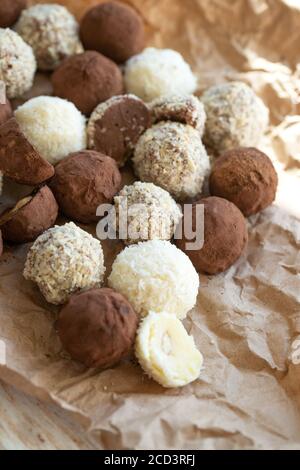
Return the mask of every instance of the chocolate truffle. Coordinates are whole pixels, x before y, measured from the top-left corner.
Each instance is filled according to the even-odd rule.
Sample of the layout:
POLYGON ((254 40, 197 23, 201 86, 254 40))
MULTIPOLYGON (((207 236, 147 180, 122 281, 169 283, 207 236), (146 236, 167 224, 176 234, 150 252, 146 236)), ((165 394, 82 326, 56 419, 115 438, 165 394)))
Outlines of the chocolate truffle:
POLYGON ((260 141, 268 125, 268 119, 269 115, 268 110, 262 101, 249 86, 241 82, 233 82, 214 86, 205 91, 201 98, 204 105, 207 117, 204 138, 205 144, 217 154, 236 147, 241 147, 256 146, 260 141))
POLYGON ((12 118, 0 127, 0 170, 4 175, 21 184, 25 184, 34 186, 42 183, 52 177, 54 173, 54 169, 52 165, 42 157, 36 149, 30 143, 25 136, 15 118, 12 118))
POLYGON ((15 113, 15 117, 22 131, 28 140, 43 157, 53 164, 57 163, 69 154, 86 148, 86 133, 85 118, 73 104, 66 100, 60 98, 48 96, 40 96, 30 100, 18 107, 15 113))
POLYGON ((56 226, 48 230, 38 237, 30 249, 28 253, 23 274, 26 279, 35 282, 48 302, 59 305, 65 303, 72 294, 78 291, 101 286, 105 271, 103 251, 100 241, 96 239, 73 223, 71 222, 61 226, 56 226))
POLYGON ((203 135, 206 118, 204 107, 200 100, 196 96, 192 95, 185 96, 183 95, 171 95, 173 96, 166 95, 158 98, 149 103, 149 106, 153 124, 162 121, 171 121, 180 122, 191 126, 198 130, 201 136, 203 135))
POLYGON ((208 173, 210 166, 209 158, 203 145, 198 131, 190 126, 175 122, 161 122, 148 129, 140 138, 136 146, 133 159, 134 169, 136 174, 141 181, 152 182, 171 193, 175 199, 182 200, 188 197, 193 197, 201 192, 205 178, 208 173))
POLYGON ((0 27, 2 28, 6 28, 12 26, 18 19, 20 15, 22 10, 26 7, 27 1, 28 0, 1 0, 0 3, 0 27))
POLYGON ((5 83, 7 98, 16 98, 21 96, 32 87, 33 82, 36 69, 36 61, 31 47, 15 32, 9 29, 0 29, 0 79, 5 83))
POLYGON ((150 125, 150 115, 147 106, 138 98, 133 95, 122 95, 113 97, 107 101, 98 105, 92 114, 88 124, 87 132, 88 136, 88 144, 89 148, 99 150, 115 159, 120 166, 123 166, 128 158, 131 154, 139 137, 150 125))
POLYGON ((132 56, 140 52, 144 46, 144 28, 143 21, 139 14, 131 7, 117 2, 105 2, 88 10, 81 22, 80 29, 80 36, 85 49, 96 50, 118 63, 123 63, 132 56))
POLYGON ((0 231, 0 257, 2 256, 3 252, 3 243, 1 229, 0 231))
POLYGON ((6 101, 4 104, 0 103, 0 126, 10 119, 11 118, 13 113, 11 105, 8 99, 6 99, 6 101))
POLYGON ((126 62, 124 79, 127 92, 135 94, 147 102, 164 95, 185 95, 193 93, 197 87, 197 81, 189 66, 178 52, 170 49, 166 49, 146 48, 143 52, 131 58, 126 62))
POLYGON ((138 314, 145 317, 151 310, 158 313, 169 312, 181 319, 185 318, 188 311, 195 305, 199 286, 199 278, 189 258, 181 251, 168 241, 160 240, 150 240, 127 247, 119 254, 113 264, 111 273, 108 280, 110 286, 124 295, 131 303, 138 314))
POLYGON ((30 195, 21 200, 12 208, 5 211, 0 217, 0 225, 4 240, 15 243, 26 243, 34 240, 43 232, 53 226, 58 214, 58 206, 52 192, 46 185, 41 188, 36 190, 30 195))
POLYGON ((23 10, 16 26, 16 30, 24 40, 27 43, 32 47, 40 70, 53 70, 61 63, 63 59, 83 51, 83 47, 79 39, 79 27, 77 22, 73 15, 63 6, 56 4, 38 4, 23 10))
POLYGON ((132 307, 125 297, 111 289, 107 288, 93 289, 73 295, 62 309, 57 323, 58 333, 64 348, 71 355, 72 359, 79 361, 88 367, 93 367, 107 368, 116 364, 123 358, 127 356, 133 348, 134 341, 136 334, 138 319, 136 314, 132 307))
POLYGON ((116 163, 112 158, 95 151, 83 151, 70 155, 58 164, 55 169, 55 175, 50 184, 60 208, 66 216, 82 223, 91 223, 97 221, 96 210, 99 205, 104 204, 111 203, 114 196, 119 190, 121 186, 121 176, 116 163))
POLYGON ((202 248, 196 249, 196 246, 188 248, 187 244, 191 244, 196 241, 196 237, 187 239, 184 233, 182 238, 176 241, 178 247, 188 255, 197 271, 210 274, 214 274, 222 272, 228 269, 241 255, 247 243, 248 237, 246 222, 244 216, 236 206, 227 200, 217 197, 208 197, 200 200, 192 205, 192 227, 193 233, 204 233, 204 243, 202 248), (197 216, 197 207, 198 203, 204 205, 204 220, 199 216, 197 216))
POLYGON ((151 183, 136 182, 128 186, 124 186, 117 196, 114 199, 116 215, 116 227, 119 234, 119 238, 122 238, 125 244, 129 244, 154 239, 170 240, 173 236, 176 228, 182 216, 181 210, 169 193, 161 188, 151 183), (127 220, 126 233, 122 234, 121 220, 127 220))
POLYGON ((270 159, 267 155, 255 148, 240 148, 224 152, 215 162, 210 178, 210 191, 212 195, 218 196, 227 199, 232 202, 242 211, 245 216, 249 216, 263 210, 273 202, 276 196, 278 181, 277 173, 270 159))
POLYGON ((104 101, 113 96, 123 92, 123 80, 121 72, 116 64, 96 51, 87 51, 65 60, 52 76, 52 82, 55 95, 73 102, 82 113, 89 115, 99 103, 104 101))

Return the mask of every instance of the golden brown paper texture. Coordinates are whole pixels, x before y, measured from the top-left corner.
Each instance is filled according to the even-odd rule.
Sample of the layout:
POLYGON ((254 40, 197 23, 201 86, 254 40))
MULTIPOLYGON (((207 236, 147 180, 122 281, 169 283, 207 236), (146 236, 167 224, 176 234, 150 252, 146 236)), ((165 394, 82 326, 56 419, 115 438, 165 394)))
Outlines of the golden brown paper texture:
MULTIPOLYGON (((146 377, 134 361, 128 361, 105 371, 86 370, 80 365, 69 360, 62 348, 55 331, 56 310, 46 304, 35 286, 23 279, 22 270, 28 247, 7 248, 0 262, 0 339, 6 343, 7 365, 0 368, 0 376, 29 393, 54 401, 67 410, 74 411, 98 440, 100 448, 119 449, 238 449, 300 448, 300 365, 293 365, 289 358, 293 342, 300 334, 300 189, 299 185, 300 155, 300 68, 300 12, 299 1, 284 0, 130 0, 146 20, 148 45, 173 48, 181 52, 192 65, 199 78, 199 93, 210 84, 238 78, 250 84, 270 108, 271 126, 261 148, 267 151, 275 162, 280 173, 280 187, 276 205, 249 219, 249 247, 242 259, 226 273, 215 277, 202 276, 197 305, 189 314, 185 324, 205 358, 205 368, 199 380, 183 389, 166 390, 146 377)), ((91 5, 99 1, 70 0, 58 2, 67 5, 78 17, 91 5)), ((122 244, 118 242, 105 242, 104 249, 108 269, 122 244)), ((46 92, 48 85, 43 77, 39 77, 34 93, 46 92)), ((5 200, 16 198, 16 187, 6 183, 5 200)))

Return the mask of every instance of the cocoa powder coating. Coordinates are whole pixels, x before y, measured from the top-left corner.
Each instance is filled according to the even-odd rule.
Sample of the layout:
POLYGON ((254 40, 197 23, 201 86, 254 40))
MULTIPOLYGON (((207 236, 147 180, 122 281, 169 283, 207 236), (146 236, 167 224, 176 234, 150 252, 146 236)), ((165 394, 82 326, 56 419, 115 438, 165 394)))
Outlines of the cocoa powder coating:
POLYGON ((124 296, 109 288, 95 288, 72 296, 62 309, 60 313, 57 325, 59 335, 63 346, 73 359, 78 361, 84 364, 88 367, 97 367, 106 368, 114 365, 119 362, 122 358, 127 356, 131 350, 135 338, 138 321, 137 316, 131 305, 124 296))

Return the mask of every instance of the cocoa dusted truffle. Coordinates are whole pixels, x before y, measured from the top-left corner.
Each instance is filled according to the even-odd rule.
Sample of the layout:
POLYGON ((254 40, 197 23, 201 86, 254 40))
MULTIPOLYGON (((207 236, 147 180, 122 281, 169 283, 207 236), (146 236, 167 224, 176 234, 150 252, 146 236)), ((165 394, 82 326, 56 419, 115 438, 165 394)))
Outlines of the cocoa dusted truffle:
POLYGON ((4 240, 15 243, 26 243, 34 240, 43 232, 53 226, 58 214, 58 206, 52 192, 47 186, 43 186, 43 187, 35 191, 30 195, 21 200, 12 208, 4 212, 0 217, 0 225, 4 240))
POLYGON ((27 2, 27 0, 1 0, 0 3, 0 27, 3 28, 9 27, 13 25, 18 19, 21 12, 26 6, 27 2))
POLYGON ((88 147, 100 151, 110 156, 116 160, 119 166, 123 166, 128 158, 131 154, 140 136, 150 125, 150 114, 148 108, 140 99, 133 95, 119 95, 111 98, 107 101, 98 105, 92 114, 88 124, 87 132, 88 136, 88 147))
POLYGON ((55 96, 67 99, 75 104, 77 108, 85 114, 89 115, 99 103, 104 101, 114 95, 123 93, 123 81, 121 72, 116 64, 96 51, 87 51, 65 60, 52 76, 52 82, 55 96))
POLYGON ((50 184, 60 208, 68 217, 83 223, 90 223, 98 220, 96 213, 97 207, 102 204, 110 203, 115 195, 119 191, 121 184, 121 176, 116 163, 112 158, 95 151, 83 151, 70 155, 58 164, 55 169, 55 175, 50 184))
MULTIPOLYGON (((188 255, 197 271, 212 274, 223 272, 236 262, 241 255, 248 241, 248 236, 245 218, 238 208, 230 202, 224 199, 217 197, 209 197, 200 200, 192 205, 192 227, 193 233, 202 234, 204 229, 204 244, 202 248, 195 245, 188 247, 187 243, 192 245, 196 240, 196 236, 193 240, 184 236, 176 241, 178 247, 188 255), (204 222, 201 218, 201 214, 197 216, 197 204, 204 204, 204 222)), ((199 234, 199 241, 201 237, 199 234)))
POLYGON ((0 127, 0 170, 4 175, 21 184, 25 184, 34 186, 42 183, 52 177, 54 173, 54 169, 52 165, 42 157, 34 147, 30 143, 25 136, 15 118, 12 118, 0 127))
POLYGON ((71 296, 67 303, 61 310, 57 324, 58 332, 63 346, 73 359, 78 361, 84 364, 88 367, 97 367, 106 368, 117 364, 120 360, 128 355, 133 347, 137 328, 138 321, 137 316, 133 308, 124 296, 109 288, 96 288, 71 296))
POLYGON ((224 153, 216 160, 210 178, 210 190, 211 194, 227 199, 232 202, 242 211, 245 216, 249 216, 258 212, 266 208, 275 200, 278 182, 278 177, 275 169, 270 159, 267 155, 255 148, 238 148, 224 153))
POLYGON ((8 99, 5 100, 7 101, 3 104, 0 104, 0 126, 10 119, 11 118, 13 113, 11 105, 8 99))
POLYGON ((140 52, 144 46, 144 29, 143 20, 135 10, 127 5, 122 4, 118 2, 106 2, 89 9, 81 21, 80 32, 80 36, 84 46, 86 49, 97 50, 118 63, 123 63, 132 56, 140 52))

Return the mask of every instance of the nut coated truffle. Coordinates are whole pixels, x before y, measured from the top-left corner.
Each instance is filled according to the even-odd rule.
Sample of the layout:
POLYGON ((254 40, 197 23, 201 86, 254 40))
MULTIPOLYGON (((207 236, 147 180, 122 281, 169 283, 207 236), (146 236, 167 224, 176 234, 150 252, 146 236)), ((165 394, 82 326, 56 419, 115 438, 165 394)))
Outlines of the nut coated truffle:
POLYGON ((212 195, 219 196, 232 202, 242 211, 245 216, 249 216, 263 210, 273 202, 276 196, 278 181, 277 173, 269 157, 265 154, 254 148, 240 148, 224 152, 215 162, 210 178, 210 191, 212 195))
POLYGON ((52 76, 52 82, 55 96, 67 99, 75 104, 80 111, 86 115, 90 115, 97 105, 114 95, 119 94, 123 92, 123 80, 121 72, 116 64, 96 51, 87 51, 83 53, 76 55, 65 60, 55 72, 52 76))
POLYGON ((199 285, 199 278, 189 258, 168 241, 158 240, 150 240, 125 248, 117 257, 113 264, 111 273, 108 280, 110 286, 124 295, 132 304, 136 312, 142 316, 147 315, 150 310, 159 313, 167 311, 175 315, 180 319, 184 318, 189 310, 195 306, 199 285))
POLYGON ((121 186, 121 176, 116 163, 112 158, 94 151, 81 151, 83 152, 73 153, 59 163, 55 169, 55 175, 50 184, 60 208, 68 217, 83 223, 91 223, 99 220, 96 215, 97 207, 102 204, 111 203, 115 194, 118 192, 121 186))
POLYGON ((100 241, 96 239, 86 232, 71 222, 61 226, 56 226, 48 230, 38 237, 30 249, 25 263, 24 274, 25 279, 35 282, 46 299, 50 303, 59 305, 65 303, 72 294, 78 291, 101 286, 105 272, 103 251, 100 241))
POLYGON ((61 310, 57 324, 58 332, 63 346, 73 359, 78 361, 84 364, 88 367, 95 367, 106 368, 116 364, 130 353, 133 348, 134 341, 136 334, 138 318, 130 303, 120 294, 109 288, 93 289, 71 296, 67 303, 61 310))
POLYGON ((58 206, 52 192, 46 185, 41 188, 34 191, 31 195, 26 197, 21 200, 12 208, 7 210, 0 217, 0 225, 4 240, 15 243, 26 243, 34 240, 42 233, 54 225, 56 219, 58 214, 58 206))
POLYGON ((54 169, 52 165, 42 157, 39 153, 30 143, 25 136, 15 118, 12 118, 0 127, 0 170, 4 175, 21 184, 25 184, 34 186, 42 183, 50 178, 54 175, 54 169))
POLYGON ((10 119, 11 118, 13 113, 11 105, 9 101, 9 100, 6 99, 6 102, 3 104, 0 103, 0 126, 10 119))
POLYGON ((0 27, 3 28, 9 27, 15 24, 18 19, 20 15, 22 10, 26 7, 27 1, 25 0, 1 0, 0 3, 0 27))
POLYGON ((171 121, 180 122, 191 126, 198 130, 201 136, 203 135, 206 118, 204 107, 200 100, 196 96, 192 95, 185 96, 175 95, 171 96, 167 95, 156 99, 149 103, 149 106, 151 113, 153 124, 162 121, 171 121))
POLYGON ((132 153, 136 143, 141 134, 150 126, 150 114, 148 108, 140 99, 133 95, 123 95, 113 97, 98 106, 93 112, 89 121, 87 131, 89 148, 99 150, 115 159, 118 162, 119 166, 123 166, 128 158, 132 153))
POLYGON ((169 192, 178 200, 182 200, 188 197, 193 197, 201 192, 205 178, 210 168, 209 158, 203 145, 198 131, 190 126, 175 122, 163 122, 155 125, 146 131, 140 138, 136 146, 133 159, 134 169, 136 174, 141 181, 152 182, 161 187, 169 192))
POLYGON ((24 40, 27 43, 32 47, 40 70, 53 70, 59 65, 64 58, 71 56, 77 53, 82 52, 83 48, 80 42, 78 32, 79 28, 77 22, 74 17, 65 7, 55 4, 38 4, 24 10, 23 11, 16 26, 16 30, 24 40))
POLYGON ((87 11, 81 22, 80 31, 80 36, 85 48, 98 51, 118 63, 123 63, 132 56, 140 52, 144 46, 144 29, 143 20, 135 10, 127 5, 122 4, 118 2, 105 2, 87 11))
POLYGON ((36 61, 31 47, 15 32, 9 29, 0 29, 0 79, 6 84, 6 91, 8 98, 16 98, 21 96, 32 87, 33 82, 36 70, 36 61))
POLYGON ((256 146, 260 141, 267 127, 269 116, 268 111, 261 99, 257 96, 251 88, 242 82, 232 82, 214 86, 205 91, 201 98, 204 105, 207 117, 204 138, 204 143, 217 154, 236 147, 241 147, 256 146))
POLYGON ((119 194, 114 199, 116 214, 116 227, 119 233, 119 237, 123 237, 120 220, 127 218, 127 228, 123 241, 128 244, 155 239, 169 240, 173 237, 176 227, 180 221, 182 216, 181 210, 168 192, 157 186, 151 183, 135 182, 134 184, 123 187, 119 194))
POLYGON ((175 95, 180 94, 184 95, 193 93, 197 87, 197 81, 190 67, 179 53, 170 49, 166 49, 146 48, 143 52, 131 58, 126 62, 125 69, 125 85, 128 93, 132 93, 138 96, 145 101, 150 101, 163 95, 175 95))
POLYGON ((15 110, 15 117, 22 131, 28 140, 42 156, 52 164, 56 164, 70 153, 82 150, 86 147, 86 133, 85 118, 73 104, 66 100, 60 98, 48 96, 39 96, 28 101, 15 110))
POLYGON ((197 271, 210 274, 216 274, 224 271, 234 264, 241 255, 248 241, 248 236, 246 222, 244 216, 236 206, 227 200, 217 197, 209 197, 200 200, 192 205, 192 228, 194 233, 204 230, 204 244, 202 248, 198 249, 188 249, 187 244, 196 240, 192 239, 187 240, 183 234, 182 239, 177 240, 177 246, 188 255, 197 271), (197 217, 197 205, 204 204, 204 226, 200 216, 197 217))

